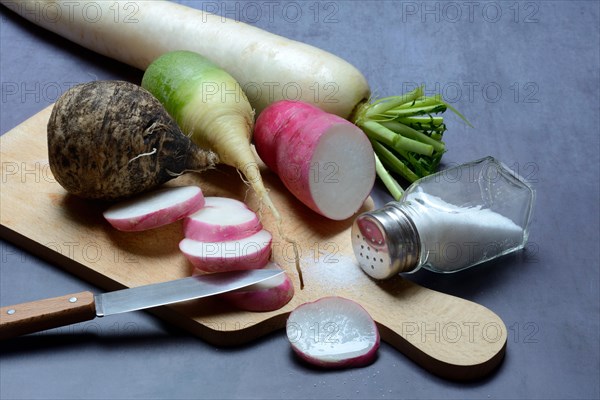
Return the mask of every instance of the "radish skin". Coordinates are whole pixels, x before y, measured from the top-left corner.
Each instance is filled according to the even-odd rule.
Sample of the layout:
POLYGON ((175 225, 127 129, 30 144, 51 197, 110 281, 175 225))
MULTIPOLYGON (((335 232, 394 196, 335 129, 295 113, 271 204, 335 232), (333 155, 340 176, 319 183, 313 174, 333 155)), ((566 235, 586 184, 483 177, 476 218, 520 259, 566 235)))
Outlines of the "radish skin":
MULTIPOLYGON (((294 296, 294 288, 291 280, 286 273, 260 283, 232 292, 225 293, 219 296, 238 309, 254 312, 262 312, 273 311, 281 308, 287 304, 294 296)), ((272 269, 282 269, 276 264, 271 262, 263 268, 272 269)))
POLYGON ((252 235, 264 229, 256 213, 246 207, 243 203, 233 200, 230 202, 225 198, 213 198, 206 201, 205 206, 183 220, 184 237, 198 241, 224 241, 241 239, 252 235))
POLYGON ((266 165, 277 174, 288 189, 301 201, 317 213, 334 220, 341 220, 349 218, 359 210, 370 193, 375 182, 375 160, 372 147, 367 137, 358 127, 336 115, 327 113, 311 104, 295 101, 284 100, 272 104, 263 111, 257 120, 254 136, 255 145, 257 152, 266 165))
POLYGON ((299 96, 298 100, 316 103, 326 111, 348 118, 359 103, 369 98, 370 90, 365 78, 354 66, 336 56, 312 46, 276 35, 244 23, 167 1, 112 1, 0 0, 3 4, 30 21, 91 50, 143 70, 161 55, 174 50, 189 50, 202 54, 231 74, 248 94, 253 107, 259 113, 271 102, 286 98, 290 85, 299 96), (83 11, 88 7, 99 17, 90 20, 83 11), (51 10, 53 18, 45 17, 42 10, 51 10), (120 18, 114 17, 118 9, 120 18))
POLYGON ((223 272, 237 270, 241 270, 258 269, 263 267, 268 263, 271 253, 272 235, 267 231, 263 229, 257 233, 242 239, 231 241, 205 242, 184 238, 178 246, 193 266, 200 271, 207 272, 223 272))
POLYGON ((302 304, 292 311, 286 323, 286 330, 287 336, 293 350, 300 358, 309 363, 320 367, 329 368, 358 367, 368 365, 374 361, 380 344, 380 336, 377 326, 366 310, 356 302, 342 297, 332 296, 322 298, 315 301, 302 304))
POLYGON ((103 213, 104 218, 115 228, 122 231, 140 231, 157 228, 174 222, 184 218, 202 208, 205 202, 201 189, 196 186, 183 186, 166 188, 148 192, 112 206, 103 213))

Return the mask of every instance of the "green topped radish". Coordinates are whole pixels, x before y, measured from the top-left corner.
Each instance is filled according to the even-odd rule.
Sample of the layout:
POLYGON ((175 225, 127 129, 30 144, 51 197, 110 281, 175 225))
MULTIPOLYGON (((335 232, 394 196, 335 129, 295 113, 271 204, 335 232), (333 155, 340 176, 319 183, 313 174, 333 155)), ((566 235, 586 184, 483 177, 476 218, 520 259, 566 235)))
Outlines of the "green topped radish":
POLYGON ((218 159, 214 153, 200 148, 185 136, 157 99, 141 87, 125 81, 96 81, 72 87, 58 99, 53 108, 47 127, 47 137, 50 168, 58 183, 71 193, 84 198, 110 200, 127 197, 152 189, 190 170, 199 171, 213 166, 218 159))
POLYGON ((200 146, 209 148, 219 156, 220 161, 241 171, 258 196, 270 209, 277 220, 281 219, 280 215, 270 199, 259 172, 257 163, 250 146, 254 117, 254 113, 241 87, 232 76, 199 54, 188 51, 173 51, 163 55, 149 65, 143 77, 142 86, 156 96, 174 118, 185 133, 189 134, 192 140, 200 146))

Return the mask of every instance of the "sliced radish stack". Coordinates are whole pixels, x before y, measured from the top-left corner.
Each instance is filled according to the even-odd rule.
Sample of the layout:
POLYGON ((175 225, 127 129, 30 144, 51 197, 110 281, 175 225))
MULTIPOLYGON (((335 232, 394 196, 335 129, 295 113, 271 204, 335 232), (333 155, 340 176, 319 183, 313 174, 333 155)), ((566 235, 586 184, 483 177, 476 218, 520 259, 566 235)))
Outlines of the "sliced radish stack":
POLYGON ((325 297, 316 301, 303 304, 297 307, 290 315, 287 321, 286 330, 287 336, 292 348, 299 357, 312 364, 322 367, 355 367, 367 365, 373 361, 375 357, 380 344, 380 337, 376 324, 366 310, 354 301, 340 297, 325 297))
POLYGON ((205 206, 184 220, 184 233, 187 238, 199 241, 217 241, 236 240, 250 236, 258 232, 262 229, 262 225, 256 214, 243 203, 233 199, 218 197, 207 197, 205 206))
POLYGON ((254 234, 241 239, 224 241, 199 241, 187 238, 183 239, 179 245, 180 249, 196 269, 207 272, 220 272, 238 270, 258 269, 263 267, 268 263, 271 253, 272 234, 264 229, 254 234))
POLYGON ((141 231, 160 227, 177 221, 201 209, 205 203, 204 197, 200 187, 196 186, 182 186, 180 187, 170 187, 142 194, 131 199, 115 204, 103 213, 104 218, 115 228, 122 231, 141 231))
MULTIPOLYGON (((281 308, 291 300, 294 294, 294 288, 290 278, 287 274, 283 274, 251 286, 232 292, 222 294, 221 297, 237 308, 246 311, 260 312, 273 311, 281 308)), ((281 269, 276 263, 270 262, 263 268, 268 269, 281 269)))

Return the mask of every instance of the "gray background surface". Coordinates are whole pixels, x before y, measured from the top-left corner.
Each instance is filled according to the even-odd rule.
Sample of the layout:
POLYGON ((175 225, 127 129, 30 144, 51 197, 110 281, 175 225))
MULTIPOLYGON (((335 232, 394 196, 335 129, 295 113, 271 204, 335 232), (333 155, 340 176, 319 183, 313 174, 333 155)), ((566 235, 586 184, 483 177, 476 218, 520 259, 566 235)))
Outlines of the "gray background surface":
MULTIPOLYGON (((302 14, 296 19, 286 2, 255 2, 263 12, 259 17, 242 2, 191 2, 185 2, 196 8, 210 8, 272 31, 329 50, 356 65, 367 77, 376 96, 396 95, 423 83, 429 93, 440 92, 477 127, 470 130, 454 116, 448 115, 446 165, 460 163, 493 154, 535 186, 538 197, 527 251, 456 275, 441 276, 423 271, 409 277, 420 284, 483 304, 503 318, 509 331, 506 359, 495 373, 479 382, 455 383, 431 375, 384 343, 375 362, 367 368, 324 372, 307 367, 293 356, 282 330, 249 345, 233 348, 216 348, 143 312, 112 317, 59 330, 59 334, 38 334, 0 344, 0 399, 177 398, 514 398, 599 398, 599 113, 599 5, 598 1, 457 2, 327 1, 293 2, 292 6, 302 14)), ((139 84, 141 72, 94 54, 32 25, 0 6, 1 130, 3 134, 56 100, 57 96, 76 83, 99 79, 125 79, 139 84)), ((101 290, 6 242, 0 242, 0 304, 4 305, 85 290, 101 290)), ((377 191, 377 202, 388 200, 377 191)))

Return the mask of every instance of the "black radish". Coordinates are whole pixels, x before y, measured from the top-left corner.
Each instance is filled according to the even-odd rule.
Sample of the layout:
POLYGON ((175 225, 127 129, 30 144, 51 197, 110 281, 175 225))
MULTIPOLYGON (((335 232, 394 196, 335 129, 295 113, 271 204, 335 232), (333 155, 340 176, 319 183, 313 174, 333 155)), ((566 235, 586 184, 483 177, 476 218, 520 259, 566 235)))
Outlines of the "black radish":
POLYGON ((62 95, 54 105, 47 127, 47 134, 50 169, 59 184, 72 194, 90 199, 113 200, 128 197, 154 188, 188 171, 199 171, 212 167, 218 162, 218 158, 213 152, 200 148, 181 132, 178 126, 155 97, 140 86, 124 81, 95 81, 74 86, 62 95))

